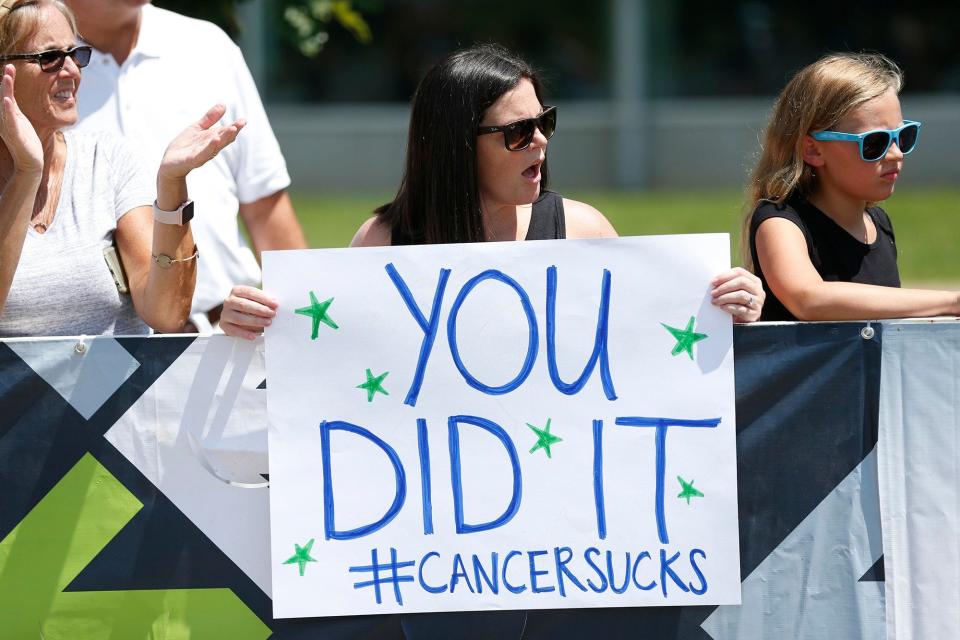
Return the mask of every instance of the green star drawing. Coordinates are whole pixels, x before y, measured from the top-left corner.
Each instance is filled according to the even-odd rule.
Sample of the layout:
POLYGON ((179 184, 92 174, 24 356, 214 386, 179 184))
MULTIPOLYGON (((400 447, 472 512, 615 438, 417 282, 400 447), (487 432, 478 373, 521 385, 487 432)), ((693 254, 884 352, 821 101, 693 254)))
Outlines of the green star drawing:
POLYGON ((390 394, 383 388, 382 383, 389 372, 384 372, 378 376, 374 376, 369 368, 365 370, 367 381, 355 387, 367 390, 368 402, 372 402, 375 394, 378 392, 388 396, 390 394))
POLYGON ((530 449, 529 453, 533 453, 538 449, 542 448, 546 453, 547 457, 551 459, 551 446, 556 443, 561 442, 562 438, 555 436, 550 433, 551 420, 549 417, 543 430, 527 422, 527 426, 537 435, 538 439, 534 446, 530 449))
POLYGON ((308 543, 302 547, 295 543, 295 554, 290 558, 282 563, 285 564, 298 564, 299 570, 299 575, 303 577, 307 563, 312 562, 316 562, 318 561, 310 556, 310 551, 314 543, 314 539, 310 539, 308 543))
POLYGON ((334 329, 338 329, 338 325, 327 315, 327 310, 335 298, 330 298, 320 303, 312 290, 309 294, 311 301, 310 306, 299 308, 294 311, 298 314, 311 317, 312 321, 312 327, 311 340, 315 340, 318 336, 319 324, 322 322, 334 329))
POLYGON ((696 318, 691 316, 685 329, 681 330, 662 323, 661 324, 666 330, 670 332, 677 341, 671 353, 674 356, 686 351, 692 361, 694 359, 693 352, 693 346, 695 343, 708 338, 708 334, 697 333, 693 331, 696 318))
POLYGON ((690 499, 694 497, 704 497, 704 494, 698 490, 693 486, 694 480, 692 480, 688 483, 679 476, 676 476, 681 486, 682 490, 677 497, 681 499, 686 499, 688 506, 690 503, 690 499))

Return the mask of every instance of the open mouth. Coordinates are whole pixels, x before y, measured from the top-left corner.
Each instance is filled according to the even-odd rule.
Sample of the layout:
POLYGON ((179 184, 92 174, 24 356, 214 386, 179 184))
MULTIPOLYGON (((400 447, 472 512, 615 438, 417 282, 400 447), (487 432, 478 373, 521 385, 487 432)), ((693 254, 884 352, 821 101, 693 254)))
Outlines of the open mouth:
POLYGON ((58 101, 68 101, 74 97, 74 88, 64 88, 57 91, 54 95, 54 99, 58 101))
POLYGON ((531 165, 526 169, 522 173, 523 177, 529 180, 535 181, 539 181, 540 177, 540 167, 542 163, 542 160, 531 165))

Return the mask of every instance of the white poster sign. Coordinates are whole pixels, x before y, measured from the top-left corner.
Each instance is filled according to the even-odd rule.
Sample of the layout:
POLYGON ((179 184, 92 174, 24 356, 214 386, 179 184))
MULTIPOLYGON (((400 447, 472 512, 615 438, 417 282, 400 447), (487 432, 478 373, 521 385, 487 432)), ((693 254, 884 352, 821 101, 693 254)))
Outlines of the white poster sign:
POLYGON ((279 314, 266 332, 273 596, 275 617, 492 609, 737 604, 740 598, 732 334, 730 317, 710 304, 710 279, 730 265, 726 234, 614 239, 273 252, 264 255, 264 288, 280 300, 279 314))

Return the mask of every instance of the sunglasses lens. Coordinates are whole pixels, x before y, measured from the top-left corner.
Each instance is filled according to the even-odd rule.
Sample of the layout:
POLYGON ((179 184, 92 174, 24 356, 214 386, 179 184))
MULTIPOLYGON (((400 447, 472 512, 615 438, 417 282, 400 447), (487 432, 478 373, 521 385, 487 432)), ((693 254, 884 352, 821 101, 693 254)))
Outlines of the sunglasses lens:
POLYGON ((556 129, 557 113, 555 108, 551 108, 539 117, 539 127, 545 138, 550 139, 554 134, 556 129))
POLYGON ((83 68, 87 66, 91 57, 91 48, 87 46, 82 47, 78 47, 73 50, 73 57, 75 62, 79 68, 83 68))
POLYGON ((61 51, 48 51, 40 54, 38 60, 41 70, 45 72, 51 72, 58 71, 62 66, 66 53, 61 51))
POLYGON ((870 134, 863 139, 862 150, 863 159, 867 161, 876 161, 880 159, 885 155, 890 143, 890 136, 887 132, 879 131, 870 134))
POLYGON ((506 145, 509 150, 522 150, 529 146, 533 138, 535 123, 534 119, 527 119, 511 124, 503 130, 506 145))
POLYGON ((910 124, 902 129, 899 136, 898 145, 902 153, 906 154, 913 150, 918 140, 919 126, 914 124, 910 124))

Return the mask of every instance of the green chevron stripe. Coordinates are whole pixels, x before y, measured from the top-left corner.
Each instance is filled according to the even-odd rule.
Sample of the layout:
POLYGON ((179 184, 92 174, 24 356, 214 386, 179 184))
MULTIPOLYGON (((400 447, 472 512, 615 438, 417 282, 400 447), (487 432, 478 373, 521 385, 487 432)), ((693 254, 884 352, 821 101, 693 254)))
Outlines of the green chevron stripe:
POLYGON ((263 640, 272 633, 229 589, 155 590, 99 592, 67 592, 62 591, 143 506, 127 489, 90 455, 86 454, 0 544, 0 614, 4 637, 27 638, 105 640, 112 638, 163 640, 210 638, 263 640))

